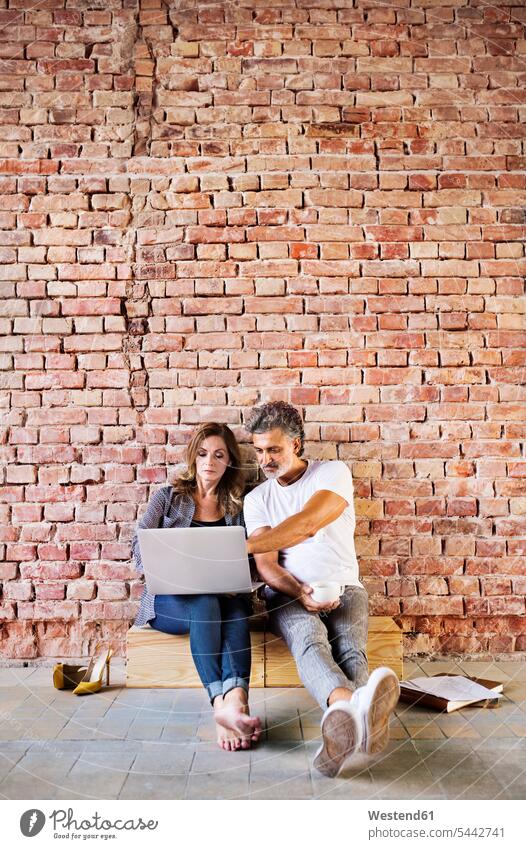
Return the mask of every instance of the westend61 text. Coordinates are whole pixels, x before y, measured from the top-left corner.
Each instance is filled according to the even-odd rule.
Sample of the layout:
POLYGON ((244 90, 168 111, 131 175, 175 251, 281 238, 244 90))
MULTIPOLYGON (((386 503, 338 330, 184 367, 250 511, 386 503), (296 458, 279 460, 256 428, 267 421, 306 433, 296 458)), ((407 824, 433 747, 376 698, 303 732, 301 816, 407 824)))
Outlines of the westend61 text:
POLYGON ((418 810, 413 812, 393 811, 388 812, 373 810, 368 810, 369 820, 407 820, 424 821, 428 820, 433 821, 434 811, 418 810))

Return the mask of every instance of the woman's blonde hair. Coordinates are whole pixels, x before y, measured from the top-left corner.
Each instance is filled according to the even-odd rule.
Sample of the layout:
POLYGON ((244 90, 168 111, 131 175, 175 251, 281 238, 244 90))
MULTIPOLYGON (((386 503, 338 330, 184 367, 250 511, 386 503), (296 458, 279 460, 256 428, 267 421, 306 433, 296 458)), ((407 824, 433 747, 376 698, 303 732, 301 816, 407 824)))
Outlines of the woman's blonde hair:
POLYGON ((226 425, 215 422, 207 422, 198 426, 191 438, 186 451, 186 470, 182 472, 174 483, 174 489, 178 492, 192 497, 196 487, 196 459, 199 448, 204 440, 211 436, 218 436, 224 440, 229 456, 229 462, 218 484, 217 491, 219 504, 226 514, 236 515, 241 509, 245 481, 242 469, 242 462, 240 450, 232 430, 226 425))

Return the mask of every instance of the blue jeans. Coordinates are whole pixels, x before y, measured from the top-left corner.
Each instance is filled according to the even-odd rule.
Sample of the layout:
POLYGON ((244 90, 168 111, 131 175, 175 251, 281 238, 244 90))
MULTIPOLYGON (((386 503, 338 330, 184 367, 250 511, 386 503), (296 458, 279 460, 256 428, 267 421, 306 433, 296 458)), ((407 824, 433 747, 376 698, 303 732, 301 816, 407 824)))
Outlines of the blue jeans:
POLYGON ((251 665, 251 649, 248 617, 252 614, 250 596, 241 594, 235 596, 203 594, 199 595, 156 595, 154 604, 155 616, 149 623, 154 628, 165 633, 181 635, 189 633, 191 650, 196 669, 212 703, 216 696, 225 694, 235 687, 241 687, 248 691, 251 665))

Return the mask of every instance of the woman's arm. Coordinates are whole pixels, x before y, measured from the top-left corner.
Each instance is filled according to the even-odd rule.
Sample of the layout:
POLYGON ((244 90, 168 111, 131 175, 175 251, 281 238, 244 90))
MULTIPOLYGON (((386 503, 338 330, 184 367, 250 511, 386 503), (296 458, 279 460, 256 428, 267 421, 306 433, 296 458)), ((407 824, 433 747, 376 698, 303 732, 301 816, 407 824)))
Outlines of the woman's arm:
MULTIPOLYGON (((161 519, 165 512, 166 494, 161 488, 155 492, 151 497, 145 512, 139 520, 137 524, 137 529, 145 529, 158 528, 160 524, 161 519)), ((131 546, 137 572, 141 574, 144 571, 141 559, 138 536, 136 529, 131 546)))

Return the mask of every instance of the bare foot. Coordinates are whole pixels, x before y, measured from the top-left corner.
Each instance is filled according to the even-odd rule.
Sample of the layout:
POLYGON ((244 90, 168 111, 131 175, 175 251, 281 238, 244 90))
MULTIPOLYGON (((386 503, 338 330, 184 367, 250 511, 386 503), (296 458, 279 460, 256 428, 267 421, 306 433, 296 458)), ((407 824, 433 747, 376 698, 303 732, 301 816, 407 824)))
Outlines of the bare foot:
POLYGON ((233 731, 222 726, 216 722, 217 741, 220 748, 226 751, 236 751, 242 748, 242 742, 240 737, 233 731))
POLYGON ((220 702, 218 698, 214 702, 214 716, 216 723, 231 732, 241 740, 241 748, 246 749, 250 747, 251 742, 257 742, 261 732, 261 722, 259 717, 251 717, 244 692, 241 697, 236 687, 236 691, 230 691, 220 702))
POLYGON ((216 723, 240 738, 242 748, 249 748, 251 742, 257 742, 261 729, 261 724, 259 718, 249 716, 247 710, 247 706, 236 704, 224 704, 221 708, 213 713, 216 723))

